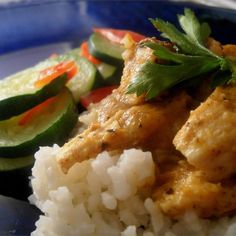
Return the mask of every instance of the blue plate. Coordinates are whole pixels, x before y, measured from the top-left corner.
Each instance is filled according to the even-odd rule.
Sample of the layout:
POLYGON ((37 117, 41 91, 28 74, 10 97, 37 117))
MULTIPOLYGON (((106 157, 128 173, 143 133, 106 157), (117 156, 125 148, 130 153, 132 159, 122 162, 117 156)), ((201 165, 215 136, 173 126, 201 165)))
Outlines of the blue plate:
POLYGON ((235 11, 230 10, 206 7, 199 5, 188 3, 172 3, 167 1, 87 1, 65 0, 33 0, 29 1, 23 1, 19 3, 13 3, 0 7, 0 54, 25 48, 48 44, 58 42, 71 42, 76 43, 87 38, 93 27, 104 27, 125 28, 134 30, 147 35, 154 35, 157 33, 148 20, 151 17, 160 17, 176 23, 176 14, 182 12, 184 7, 191 7, 201 19, 208 19, 213 28, 213 36, 223 42, 236 42, 236 34, 232 34, 232 30, 235 26, 236 20, 236 16, 235 11))
POLYGON ((23 236, 30 235, 30 231, 31 233, 35 228, 35 222, 38 218, 40 213, 38 209, 36 209, 36 207, 30 205, 26 202, 7 197, 0 195, 0 235, 3 236, 9 236, 14 235, 23 236))
POLYGON ((176 14, 183 12, 183 7, 188 7, 192 8, 200 19, 208 21, 213 29, 212 35, 217 39, 223 43, 236 43, 236 34, 231 33, 236 23, 236 16, 235 11, 231 10, 208 7, 191 3, 179 3, 167 1, 90 1, 68 0, 26 0, 0 6, 0 55, 5 55, 0 57, 0 79, 6 76, 22 69, 33 65, 39 61, 47 57, 53 52, 61 53, 69 49, 78 45, 89 36, 93 27, 103 27, 124 28, 133 30, 149 36, 158 36, 157 32, 147 18, 154 18, 158 16, 174 23, 177 22, 176 14), (19 51, 23 49, 29 50, 19 51))
MULTIPOLYGON (((232 10, 222 9, 210 7, 189 3, 178 3, 167 1, 87 1, 65 0, 28 0, 4 5, 0 5, 0 78, 16 71, 32 65, 48 56, 52 53, 61 53, 73 47, 77 46, 90 35, 93 27, 107 27, 127 29, 133 30, 149 36, 159 36, 147 18, 160 17, 173 23, 177 23, 176 14, 183 12, 184 7, 189 7, 193 9, 201 20, 208 21, 212 27, 212 36, 224 43, 236 43, 236 34, 233 33, 236 25, 236 12, 232 10)), ((0 196, 0 235, 29 235, 34 228, 34 222, 38 218, 39 212, 27 203, 0 196)), ((17 182, 18 187, 17 191, 11 191, 12 188, 8 186, 8 191, 4 193, 5 188, 4 183, 7 177, 4 177, 0 183, 0 194, 9 195, 16 198, 20 198, 24 199, 29 190, 26 177, 22 178, 22 183, 17 182)), ((16 182, 16 176, 11 183, 16 182)))

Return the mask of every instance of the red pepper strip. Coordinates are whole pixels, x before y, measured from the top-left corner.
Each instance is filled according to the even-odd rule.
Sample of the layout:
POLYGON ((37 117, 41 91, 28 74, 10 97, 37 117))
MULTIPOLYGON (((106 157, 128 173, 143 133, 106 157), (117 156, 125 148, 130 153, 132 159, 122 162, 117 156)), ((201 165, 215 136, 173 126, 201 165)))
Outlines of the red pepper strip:
POLYGON ((145 36, 135 32, 127 30, 123 30, 108 28, 94 28, 93 31, 99 33, 111 41, 115 43, 117 43, 121 44, 122 39, 124 38, 126 34, 130 34, 132 38, 135 42, 138 42, 146 38, 145 36))
POLYGON ((81 47, 81 56, 85 57, 86 58, 91 62, 96 65, 100 64, 102 62, 91 55, 88 48, 88 43, 86 42, 84 42, 82 43, 80 49, 81 47))
POLYGON ((118 87, 119 86, 107 86, 109 87, 104 87, 96 89, 91 91, 86 95, 80 97, 80 103, 81 103, 83 107, 87 108, 91 103, 97 103, 101 101, 101 100, 107 96, 112 93, 112 91, 118 87))
POLYGON ((18 122, 18 125, 23 126, 27 124, 31 121, 34 119, 32 118, 39 116, 44 110, 48 108, 49 105, 50 107, 50 104, 54 103, 56 99, 57 98, 53 97, 51 98, 50 98, 36 106, 29 110, 25 112, 25 113, 22 117, 18 122))
POLYGON ((67 76, 68 80, 72 78, 77 72, 78 69, 76 63, 72 60, 68 61, 65 61, 61 62, 54 66, 49 67, 44 70, 41 71, 39 75, 39 79, 35 82, 35 86, 38 87, 42 87, 50 82, 59 76, 67 72, 67 76))
POLYGON ((73 66, 67 70, 67 76, 68 80, 69 80, 75 76, 77 74, 78 70, 78 66, 74 65, 76 66, 73 66))

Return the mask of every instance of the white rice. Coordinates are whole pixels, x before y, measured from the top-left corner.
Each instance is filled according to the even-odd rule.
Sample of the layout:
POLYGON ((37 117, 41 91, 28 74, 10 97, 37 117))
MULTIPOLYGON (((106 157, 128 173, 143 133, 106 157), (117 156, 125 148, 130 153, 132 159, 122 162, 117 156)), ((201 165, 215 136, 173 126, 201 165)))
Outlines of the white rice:
POLYGON ((142 236, 236 236, 236 217, 230 218, 222 218, 216 221, 204 220, 197 217, 193 212, 189 212, 182 216, 177 222, 172 221, 160 211, 149 196, 149 192, 153 183, 155 176, 155 169, 153 160, 150 152, 145 152, 135 149, 126 150, 119 156, 111 156, 106 152, 101 153, 94 159, 78 163, 71 168, 68 174, 63 174, 57 163, 57 154, 60 149, 56 144, 53 148, 47 147, 41 148, 35 155, 36 161, 32 171, 32 180, 33 194, 29 200, 38 207, 44 213, 36 223, 37 229, 30 235, 35 236, 142 236))

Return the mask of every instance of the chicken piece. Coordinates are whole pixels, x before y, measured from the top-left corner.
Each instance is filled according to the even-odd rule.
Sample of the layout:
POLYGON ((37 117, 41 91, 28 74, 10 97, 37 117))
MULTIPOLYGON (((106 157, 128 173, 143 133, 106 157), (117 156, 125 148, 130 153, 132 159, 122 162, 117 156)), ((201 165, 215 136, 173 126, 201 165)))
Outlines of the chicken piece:
POLYGON ((121 84, 118 89, 114 90, 112 94, 90 109, 89 113, 96 113, 96 119, 89 124, 88 129, 71 140, 62 147, 58 161, 64 172, 67 172, 72 165, 83 160, 94 157, 99 153, 104 150, 112 151, 113 150, 136 147, 141 148, 149 148, 174 149, 172 142, 174 136, 178 130, 184 123, 189 115, 191 99, 185 92, 175 94, 172 98, 166 98, 160 99, 154 103, 146 103, 143 96, 138 97, 134 94, 126 94, 127 88, 135 76, 142 65, 148 61, 153 61, 155 58, 150 48, 139 46, 130 49, 126 55, 125 67, 123 73, 121 84))
POLYGON ((136 75, 141 66, 148 61, 154 61, 155 57, 151 49, 146 47, 140 47, 139 45, 135 46, 135 45, 125 51, 125 65, 122 76, 120 86, 112 91, 112 94, 103 99, 102 101, 96 104, 89 105, 88 112, 84 116, 80 117, 80 121, 87 126, 91 124, 91 122, 96 123, 94 122, 102 124, 111 117, 118 111, 127 109, 132 106, 144 104, 145 103, 144 96, 137 97, 136 94, 125 94, 131 81, 136 75))
POLYGON ((208 38, 207 43, 207 48, 219 56, 222 56, 230 58, 235 60, 236 56, 236 45, 233 44, 221 45, 221 43, 212 38, 208 38))
POLYGON ((226 45, 224 45, 223 48, 223 52, 224 56, 231 58, 235 60, 236 58, 236 45, 228 44, 226 45))
MULTIPOLYGON (((112 117, 119 111, 121 113, 133 106, 142 104, 145 102, 143 96, 138 97, 134 94, 126 94, 127 89, 132 80, 136 75, 141 66, 148 61, 154 61, 155 57, 151 49, 146 47, 142 47, 138 45, 132 47, 125 52, 125 66, 124 68, 120 86, 117 89, 113 90, 112 94, 107 97, 97 104, 92 106, 91 107, 88 112, 93 118, 87 125, 91 127, 84 131, 82 135, 78 135, 62 147, 62 153, 59 157, 59 162, 62 167, 62 169, 66 170, 77 161, 81 161, 90 157, 94 157, 97 153, 101 151, 102 149, 98 147, 99 145, 94 145, 93 143, 100 140, 95 140, 93 136, 96 129, 96 132, 103 130, 106 132, 107 128, 103 125, 107 121, 112 117), (101 129, 100 125, 104 126, 101 129), (86 138, 86 140, 82 139, 86 138)), ((113 123, 114 119, 110 121, 106 125, 113 123)), ((103 134, 99 134, 96 138, 97 138, 103 134)))
POLYGON ((154 61, 155 57, 151 49, 146 47, 144 47, 137 45, 125 51, 125 65, 122 76, 120 86, 116 89, 115 89, 111 95, 104 99, 93 107, 92 106, 92 110, 96 110, 97 115, 98 119, 97 122, 102 123, 109 119, 111 117, 119 110, 123 110, 128 108, 132 106, 143 104, 145 103, 144 96, 137 97, 136 94, 126 94, 129 85, 131 84, 132 79, 136 76, 142 65, 149 61, 154 61))
POLYGON ((209 37, 207 41, 207 45, 206 45, 208 49, 214 53, 219 56, 229 57, 236 58, 236 45, 233 44, 221 45, 221 43, 210 37, 209 37))
POLYGON ((73 139, 62 148, 61 159, 58 161, 64 171, 66 171, 75 163, 87 159, 91 158, 95 156, 99 153, 104 150, 110 151, 116 149, 123 149, 139 145, 144 144, 146 140, 156 132, 157 126, 163 125, 164 120, 160 113, 151 105, 145 105, 135 106, 123 111, 124 110, 119 111, 103 124, 98 124, 93 123, 87 130, 73 139), (157 122, 153 122, 154 118, 157 122))
MULTIPOLYGON (((144 64, 149 61, 154 61, 158 59, 153 55, 153 51, 149 48, 138 44, 125 51, 124 59, 125 61, 125 65, 120 85, 117 89, 115 89, 111 95, 104 99, 99 103, 92 107, 88 112, 96 112, 97 116, 97 122, 102 123, 109 119, 111 117, 119 110, 124 110, 132 106, 139 105, 146 103, 143 95, 137 97, 136 94, 127 94, 128 87, 136 76, 139 71, 144 64)), ((158 42, 166 47, 171 47, 172 45, 166 42, 158 42)), ((142 43, 145 41, 154 41, 154 38, 147 38, 140 43, 142 43)))
POLYGON ((236 211, 236 200, 235 196, 236 190, 236 183, 234 179, 229 180, 223 183, 214 183, 207 181, 201 171, 196 170, 193 166, 189 165, 186 161, 180 161, 179 165, 166 169, 164 172, 157 176, 157 184, 155 187, 153 194, 153 198, 155 202, 161 209, 164 213, 173 218, 177 218, 185 213, 186 211, 193 210, 201 217, 205 218, 222 216, 236 211))
POLYGON ((208 178, 214 180, 220 180, 228 177, 236 172, 236 93, 236 87, 230 86, 226 87, 216 88, 210 97, 196 109, 192 111, 189 118, 185 124, 176 135, 173 142, 177 149, 186 157, 188 162, 203 171, 208 178))
POLYGON ((213 38, 209 37, 207 41, 207 45, 206 45, 209 50, 211 50, 211 51, 219 56, 222 56, 223 54, 223 48, 220 42, 217 41, 213 38))
POLYGON ((58 160, 64 172, 66 172, 75 163, 94 157, 99 153, 104 150, 110 151, 115 150, 120 150, 135 147, 141 147, 145 149, 151 149, 155 148, 166 149, 174 149, 172 142, 174 136, 178 130, 184 123, 188 116, 189 110, 188 105, 190 98, 184 93, 182 93, 177 95, 169 101, 158 103, 134 106, 127 109, 118 111, 109 119, 104 123, 92 123, 89 128, 82 133, 78 135, 62 147, 60 156, 58 160))

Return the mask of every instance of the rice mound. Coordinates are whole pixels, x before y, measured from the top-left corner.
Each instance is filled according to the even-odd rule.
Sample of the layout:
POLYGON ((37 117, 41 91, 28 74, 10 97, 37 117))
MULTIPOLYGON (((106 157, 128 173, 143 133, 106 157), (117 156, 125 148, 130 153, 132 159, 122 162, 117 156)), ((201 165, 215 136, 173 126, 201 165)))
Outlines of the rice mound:
POLYGON ((48 147, 42 147, 35 155, 36 160, 32 172, 32 177, 31 182, 33 190, 33 195, 29 198, 32 204, 34 204, 43 212, 36 224, 36 230, 30 235, 35 236, 143 236, 236 236, 236 217, 230 218, 225 217, 216 221, 204 220, 199 218, 192 212, 188 212, 177 221, 173 221, 163 214, 149 196, 155 177, 155 165, 150 152, 144 152, 140 150, 134 149, 125 150, 121 155, 112 155, 107 152, 100 153, 96 158, 78 163, 71 168, 67 174, 63 173, 57 163, 57 155, 60 149, 56 144, 52 148, 48 147))

